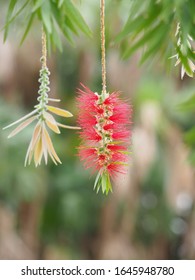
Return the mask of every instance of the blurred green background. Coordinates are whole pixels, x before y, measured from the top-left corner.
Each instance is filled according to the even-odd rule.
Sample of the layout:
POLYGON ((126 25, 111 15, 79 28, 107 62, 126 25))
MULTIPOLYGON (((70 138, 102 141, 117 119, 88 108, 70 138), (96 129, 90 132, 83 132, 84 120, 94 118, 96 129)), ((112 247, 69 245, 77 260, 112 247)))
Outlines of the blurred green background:
MULTIPOLYGON (((126 61, 121 60, 119 47, 112 42, 124 23, 124 18, 127 18, 127 0, 119 6, 119 1, 114 1, 112 9, 108 9, 106 21, 108 87, 110 92, 117 90, 123 92, 123 96, 133 105, 132 143, 128 174, 118 178, 114 185, 114 193, 106 197, 93 191, 94 177, 90 172, 85 170, 77 157, 78 135, 77 131, 63 130, 60 136, 52 135, 53 143, 63 164, 56 167, 50 160, 49 165, 36 168, 32 165, 24 168, 24 158, 32 132, 33 126, 26 129, 12 139, 7 139, 8 131, 0 131, 0 259, 195 259, 195 212, 194 208, 195 190, 194 185, 195 181, 194 174, 195 152, 194 109, 189 101, 185 103, 194 93, 194 80, 187 77, 180 82, 179 68, 167 67, 160 61, 139 66, 140 51, 126 61)), ((24 24, 21 20, 13 27, 7 42, 3 45, 3 34, 0 32, 0 129, 29 112, 36 103, 41 51, 41 31, 39 23, 35 24, 23 45, 19 48, 20 27, 24 24)), ((82 2, 82 13, 93 32, 93 40, 82 35, 75 39, 75 48, 64 39, 63 52, 55 51, 50 52, 48 64, 51 72, 51 95, 62 100, 61 106, 74 113, 74 118, 68 120, 67 124, 75 125, 77 112, 75 99, 77 95, 76 90, 81 82, 95 91, 101 91, 101 69, 98 1, 87 1, 82 2)), ((1 1, 1 27, 7 10, 6 1, 1 1)))

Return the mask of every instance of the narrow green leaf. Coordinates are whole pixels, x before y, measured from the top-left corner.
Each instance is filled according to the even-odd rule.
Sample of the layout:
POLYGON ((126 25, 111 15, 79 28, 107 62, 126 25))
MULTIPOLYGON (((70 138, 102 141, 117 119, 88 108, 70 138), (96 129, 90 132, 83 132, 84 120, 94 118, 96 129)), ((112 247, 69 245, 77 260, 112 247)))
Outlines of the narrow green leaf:
POLYGON ((70 32, 66 25, 67 24, 63 24, 61 27, 62 31, 64 35, 68 41, 72 46, 75 46, 75 44, 72 37, 70 32))
MULTIPOLYGON (((6 17, 6 22, 9 22, 10 19, 14 10, 17 0, 11 0, 9 5, 6 17)), ((9 25, 7 25, 6 29, 5 27, 4 38, 4 42, 6 41, 9 29, 9 25)))
POLYGON ((177 49, 177 52, 179 56, 179 58, 181 61, 182 66, 184 67, 185 71, 189 76, 193 77, 193 72, 189 64, 189 62, 187 54, 184 55, 181 51, 179 47, 175 48, 177 49))
POLYGON ((159 42, 155 42, 157 43, 151 44, 153 45, 148 47, 148 48, 144 53, 141 58, 140 63, 141 64, 142 64, 151 56, 155 53, 156 53, 156 52, 159 48, 159 42))
POLYGON ((103 173, 102 176, 101 184, 102 186, 102 192, 105 193, 106 192, 107 194, 107 177, 105 173, 103 173))
POLYGON ((101 180, 101 178, 100 178, 97 184, 96 190, 97 189, 96 193, 98 193, 102 185, 101 180))
POLYGON ((132 16, 130 13, 129 19, 128 19, 126 24, 122 31, 118 34, 115 40, 117 42, 118 42, 124 38, 132 32, 136 32, 136 36, 142 31, 147 29, 148 26, 149 28, 151 24, 154 23, 155 20, 158 16, 160 12, 160 11, 159 7, 155 5, 155 8, 152 9, 150 13, 145 17, 144 15, 140 15, 136 17, 136 18, 132 20, 132 16), (142 20, 139 19, 142 18, 142 20))
MULTIPOLYGON (((8 27, 15 19, 23 10, 27 5, 28 4, 30 0, 27 0, 24 4, 16 13, 12 18, 7 21, 6 22, 2 29, 0 31, 4 30, 5 28, 5 31, 7 27, 8 29, 8 27)), ((6 39, 6 36, 8 35, 4 36, 4 39, 6 39)))
POLYGON ((97 189, 97 193, 101 187, 102 188, 102 192, 103 194, 106 193, 106 195, 110 192, 112 192, 112 187, 110 179, 110 176, 108 172, 105 172, 101 175, 98 174, 95 182, 95 185, 97 189))
POLYGON ((95 190, 98 184, 98 180, 99 181, 101 175, 99 171, 96 177, 94 185, 94 188, 95 190))
POLYGON ((36 0, 35 5, 33 7, 32 12, 34 12, 39 9, 42 5, 44 1, 45 0, 36 0))
POLYGON ((139 25, 143 25, 143 22, 141 22, 139 17, 138 16, 135 20, 134 18, 134 21, 128 22, 127 23, 124 28, 117 36, 115 39, 115 42, 118 42, 128 35, 134 30, 135 30, 141 26, 139 25))
POLYGON ((60 8, 62 5, 64 1, 65 0, 58 0, 58 7, 60 8))
POLYGON ((141 47, 152 38, 158 34, 158 32, 161 32, 163 26, 164 25, 160 22, 157 26, 150 30, 145 33, 135 44, 126 50, 123 56, 124 59, 127 58, 133 54, 137 49, 141 47))
POLYGON ((161 32, 159 32, 152 40, 151 38, 151 42, 148 44, 148 48, 147 49, 142 56, 141 61, 140 59, 140 64, 144 63, 148 58, 156 53, 159 48, 159 45, 162 45, 164 41, 164 37, 165 39, 167 32, 168 34, 168 29, 167 25, 164 25, 162 28, 161 32))
POLYGON ((20 44, 21 46, 24 41, 32 25, 34 19, 35 13, 32 13, 29 19, 27 24, 26 29, 21 40, 20 44))
POLYGON ((107 193, 112 192, 112 187, 110 179, 110 176, 107 172, 107 179, 106 186, 107 184, 106 190, 106 194, 109 194, 107 193))
POLYGON ((50 1, 44 1, 44 3, 41 7, 41 14, 42 20, 46 29, 47 29, 48 33, 51 33, 52 31, 51 13, 50 1))
POLYGON ((51 40, 52 38, 52 43, 53 47, 56 46, 60 51, 61 53, 62 51, 62 44, 61 40, 59 36, 59 34, 56 28, 55 27, 54 23, 53 26, 52 33, 51 40))
POLYGON ((71 35, 67 27, 65 22, 66 18, 67 17, 62 18, 60 12, 60 11, 57 7, 55 3, 51 2, 51 6, 52 12, 56 22, 63 33, 64 35, 67 39, 71 45, 74 45, 71 35))
POLYGON ((69 27, 70 30, 76 35, 78 35, 78 32, 74 24, 74 23, 68 15, 66 15, 65 19, 65 23, 67 27, 69 27))
MULTIPOLYGON (((187 54, 188 58, 192 60, 193 62, 195 59, 195 51, 194 51, 190 49, 188 49, 188 53, 187 54)), ((194 41, 195 41, 195 40, 194 39, 194 41)))
POLYGON ((65 2, 64 0, 64 6, 66 10, 66 14, 71 18, 81 31, 83 31, 87 36, 91 37, 92 35, 92 33, 88 26, 84 20, 82 16, 78 10, 70 0, 66 0, 65 2))

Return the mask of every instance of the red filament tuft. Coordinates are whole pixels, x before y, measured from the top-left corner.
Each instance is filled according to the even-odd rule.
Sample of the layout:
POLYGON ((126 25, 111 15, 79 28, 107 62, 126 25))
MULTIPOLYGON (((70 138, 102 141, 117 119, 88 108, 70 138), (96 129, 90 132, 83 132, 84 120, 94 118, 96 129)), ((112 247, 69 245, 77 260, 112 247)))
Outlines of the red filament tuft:
POLYGON ((130 106, 120 99, 120 94, 115 92, 103 98, 103 96, 93 92, 87 87, 82 85, 84 90, 79 89, 78 92, 79 96, 77 97, 79 112, 78 123, 82 130, 79 134, 82 140, 82 144, 79 148, 79 155, 81 160, 85 162, 84 165, 87 168, 93 167, 99 170, 101 175, 105 173, 113 176, 119 173, 124 174, 128 158, 127 154, 130 143, 130 128, 132 111, 130 106))

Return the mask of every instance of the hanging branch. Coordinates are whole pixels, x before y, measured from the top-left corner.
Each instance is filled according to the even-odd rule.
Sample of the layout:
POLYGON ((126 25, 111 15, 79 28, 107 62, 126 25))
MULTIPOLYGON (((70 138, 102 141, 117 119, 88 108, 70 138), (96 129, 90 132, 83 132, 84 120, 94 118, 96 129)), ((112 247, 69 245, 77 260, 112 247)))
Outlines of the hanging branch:
POLYGON ((128 159, 128 147, 130 136, 130 123, 131 111, 130 106, 120 99, 119 93, 114 92, 109 95, 106 89, 106 61, 105 38, 105 0, 100 0, 100 25, 101 47, 102 84, 102 94, 95 93, 83 85, 83 89, 78 91, 79 95, 78 99, 79 117, 78 122, 82 129, 81 136, 82 142, 79 148, 79 155, 81 160, 84 161, 84 166, 87 168, 92 168, 98 172, 94 185, 94 188, 97 192, 101 189, 103 193, 107 194, 112 191, 111 177, 113 180, 117 174, 126 174, 126 167, 128 159))
POLYGON ((26 155, 25 161, 25 165, 30 164, 33 158, 36 167, 41 164, 42 158, 44 158, 46 165, 48 162, 48 156, 50 156, 52 160, 56 165, 61 162, 53 146, 53 144, 49 134, 47 130, 48 128, 54 132, 60 135, 60 127, 72 129, 79 129, 79 127, 74 127, 65 125, 57 122, 51 113, 64 117, 72 117, 73 115, 68 111, 52 106, 48 105, 49 101, 58 102, 61 100, 49 98, 48 94, 50 90, 49 85, 50 84, 49 77, 50 73, 47 67, 47 41, 46 34, 43 27, 42 29, 42 55, 41 59, 42 67, 40 71, 40 77, 39 79, 40 85, 38 93, 39 95, 37 99, 38 104, 34 106, 34 110, 30 113, 16 121, 4 128, 6 129, 15 125, 21 122, 23 122, 10 133, 8 137, 9 138, 13 137, 34 121, 36 120, 38 122, 35 126, 29 146, 26 155))

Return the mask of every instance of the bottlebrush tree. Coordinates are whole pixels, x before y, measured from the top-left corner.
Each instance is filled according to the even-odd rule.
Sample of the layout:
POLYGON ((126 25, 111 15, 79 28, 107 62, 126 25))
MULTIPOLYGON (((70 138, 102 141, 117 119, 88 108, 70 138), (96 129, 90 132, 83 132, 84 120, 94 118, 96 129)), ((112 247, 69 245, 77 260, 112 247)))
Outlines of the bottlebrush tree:
MULTIPOLYGON (((175 66, 180 65, 182 79, 186 75, 193 77, 195 70, 195 55, 194 46, 195 30, 194 26, 195 20, 195 0, 173 0, 147 1, 138 0, 129 2, 128 19, 115 38, 112 38, 113 46, 120 46, 123 58, 127 59, 137 50, 142 49, 141 63, 148 61, 155 57, 160 57, 161 61, 167 62, 175 60, 175 66)), ((101 29, 102 79, 103 90, 99 95, 85 86, 78 90, 78 122, 82 130, 80 134, 82 142, 79 148, 79 156, 84 162, 86 167, 93 167, 98 173, 94 187, 98 190, 102 187, 102 191, 108 193, 112 189, 110 181, 118 173, 124 173, 128 159, 127 155, 130 142, 130 129, 132 109, 128 104, 124 102, 118 92, 110 93, 106 90, 105 40, 104 11, 101 9, 101 29)), ((36 20, 40 22, 46 40, 45 47, 50 49, 55 48, 62 50, 61 32, 70 43, 74 43, 73 37, 81 32, 89 37, 93 35, 79 10, 82 1, 62 0, 10 0, 4 25, 4 41, 6 41, 12 26, 17 19, 24 18, 25 22, 21 44, 25 39, 36 20)), ((36 167, 40 163, 43 157, 47 164, 48 154, 56 164, 60 161, 53 147, 47 128, 59 134, 59 127, 70 128, 56 121, 51 113, 65 117, 69 117, 73 115, 66 110, 49 105, 48 101, 52 101, 48 95, 49 71, 44 62, 40 74, 40 86, 38 102, 33 111, 7 127, 23 122, 8 136, 12 137, 36 120, 38 121, 35 127, 26 157, 26 163, 30 163, 33 156, 36 167)), ((106 0, 107 9, 112 9, 113 1, 106 0)), ((123 1, 115 1, 119 5, 123 5, 123 1)), ((41 57, 46 61, 46 54, 41 57)), ((101 4, 105 2, 101 0, 101 4)))

